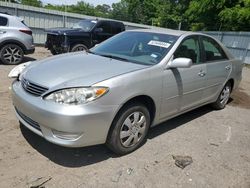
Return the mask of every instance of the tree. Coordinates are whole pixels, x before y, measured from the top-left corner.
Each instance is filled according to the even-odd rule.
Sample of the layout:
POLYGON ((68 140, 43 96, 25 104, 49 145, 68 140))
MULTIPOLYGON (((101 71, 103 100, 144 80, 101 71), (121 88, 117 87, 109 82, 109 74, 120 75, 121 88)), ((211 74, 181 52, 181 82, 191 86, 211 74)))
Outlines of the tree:
MULTIPOLYGON (((176 29, 180 27, 184 30, 195 30, 193 31, 210 30, 245 31, 250 31, 250 0, 121 0, 117 3, 113 3, 111 7, 105 4, 94 6, 88 3, 86 3, 82 0, 75 5, 68 5, 66 10, 64 5, 55 5, 49 4, 44 6, 45 8, 82 14, 94 16, 103 17, 132 22, 169 28, 176 29)), ((43 7, 41 0, 10 0, 12 2, 39 7, 43 7)))
POLYGON ((70 12, 76 13, 89 15, 94 16, 95 16, 95 8, 94 6, 89 4, 90 3, 86 3, 83 1, 78 1, 76 5, 73 5, 67 6, 67 11, 70 12))
POLYGON ((190 0, 177 0, 179 1, 173 0, 164 0, 166 1, 161 1, 159 5, 158 6, 157 21, 158 19, 158 26, 165 27, 169 28, 176 29, 180 26, 183 26, 180 28, 184 29, 188 29, 187 17, 186 16, 184 13, 187 9, 189 6, 190 0))
POLYGON ((221 30, 241 31, 249 31, 250 29, 250 0, 241 0, 243 1, 239 1, 234 7, 230 8, 226 8, 222 10, 219 14, 219 16, 221 23, 221 30))
POLYGON ((42 7, 43 5, 41 1, 39 0, 18 0, 17 2, 21 3, 20 4, 32 6, 38 7, 42 7))
POLYGON ((191 30, 249 30, 250 21, 250 0, 232 0, 228 1, 224 0, 192 0, 185 14, 186 14, 191 25, 191 30))
POLYGON ((95 14, 99 17, 110 17, 111 15, 111 13, 112 11, 110 6, 106 4, 102 4, 104 5, 97 5, 95 8, 95 14))
POLYGON ((111 17, 114 19, 128 21, 130 20, 130 17, 128 11, 128 2, 127 4, 126 0, 121 0, 121 1, 117 3, 113 3, 112 6, 112 10, 111 17))
POLYGON ((160 1, 161 0, 125 0, 128 6, 129 20, 130 21, 138 23, 146 24, 151 25, 154 18, 156 18, 157 8, 160 1))

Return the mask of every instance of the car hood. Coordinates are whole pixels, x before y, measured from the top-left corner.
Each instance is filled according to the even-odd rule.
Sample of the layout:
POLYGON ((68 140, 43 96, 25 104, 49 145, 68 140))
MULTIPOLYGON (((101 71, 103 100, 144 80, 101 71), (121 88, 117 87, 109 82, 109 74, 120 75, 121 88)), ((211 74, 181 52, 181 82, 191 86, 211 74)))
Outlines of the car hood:
POLYGON ((113 59, 91 54, 84 52, 77 52, 75 53, 70 53, 61 55, 53 56, 49 58, 31 63, 24 71, 21 76, 30 81, 38 85, 53 89, 57 88, 61 88, 79 86, 90 86, 101 81, 123 74, 134 71, 142 69, 148 67, 148 66, 121 61, 113 59))

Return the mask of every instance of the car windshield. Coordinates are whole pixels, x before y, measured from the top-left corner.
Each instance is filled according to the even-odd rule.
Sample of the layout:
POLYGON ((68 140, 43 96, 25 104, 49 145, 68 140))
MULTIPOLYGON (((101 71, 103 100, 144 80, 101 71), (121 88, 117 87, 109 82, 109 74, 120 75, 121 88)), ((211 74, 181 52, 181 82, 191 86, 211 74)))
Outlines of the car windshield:
POLYGON ((75 24, 74 24, 72 28, 77 29, 81 29, 85 31, 89 31, 96 25, 97 21, 93 20, 83 20, 79 22, 75 24))
POLYGON ((91 52, 99 55, 116 59, 127 61, 134 63, 149 65, 153 65, 158 63, 162 60, 172 47, 176 41, 178 37, 173 35, 154 33, 149 32, 127 31, 129 32, 124 32, 113 37, 109 39, 97 46, 91 49, 91 52))

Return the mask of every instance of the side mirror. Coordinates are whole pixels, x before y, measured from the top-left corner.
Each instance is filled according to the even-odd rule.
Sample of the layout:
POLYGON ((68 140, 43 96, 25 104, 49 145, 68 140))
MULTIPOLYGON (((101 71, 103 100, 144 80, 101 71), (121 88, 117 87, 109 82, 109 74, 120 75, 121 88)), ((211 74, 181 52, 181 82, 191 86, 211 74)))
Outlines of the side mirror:
POLYGON ((193 64, 191 59, 187 58, 177 58, 173 60, 172 60, 167 64, 167 68, 190 68, 192 65, 193 64))
POLYGON ((103 32, 103 28, 95 28, 94 32, 96 33, 100 33, 103 32))

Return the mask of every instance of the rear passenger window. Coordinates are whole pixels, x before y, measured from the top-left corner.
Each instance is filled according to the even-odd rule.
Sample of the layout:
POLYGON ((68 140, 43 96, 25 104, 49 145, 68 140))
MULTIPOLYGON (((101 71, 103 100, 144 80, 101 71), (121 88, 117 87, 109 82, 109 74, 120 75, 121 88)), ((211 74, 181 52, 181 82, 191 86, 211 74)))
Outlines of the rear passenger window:
POLYGON ((114 23, 116 22, 112 23, 112 32, 113 34, 117 34, 125 30, 124 29, 124 28, 122 24, 118 23, 114 23))
POLYGON ((198 64, 200 61, 200 53, 199 42, 197 37, 190 37, 192 38, 185 39, 180 45, 174 54, 174 58, 190 58, 194 64, 198 64))
POLYGON ((110 23, 106 22, 101 23, 98 27, 98 28, 102 28, 103 29, 103 33, 111 33, 111 27, 110 23))
POLYGON ((0 17, 0 26, 6 26, 8 22, 8 19, 4 17, 0 17))
POLYGON ((212 61, 223 60, 228 59, 225 53, 218 43, 214 40, 210 38, 206 37, 203 37, 202 42, 204 47, 205 55, 204 53, 205 57, 205 61, 212 61))

